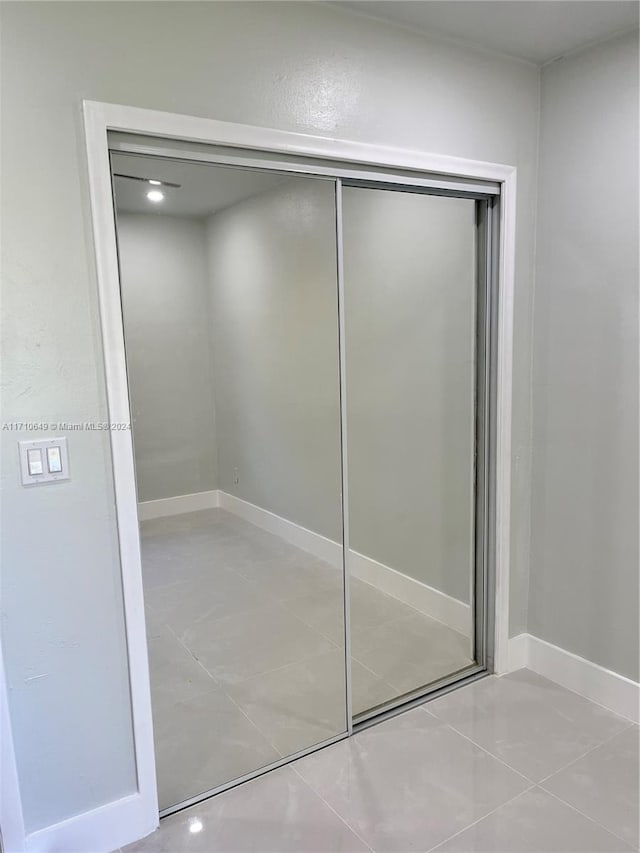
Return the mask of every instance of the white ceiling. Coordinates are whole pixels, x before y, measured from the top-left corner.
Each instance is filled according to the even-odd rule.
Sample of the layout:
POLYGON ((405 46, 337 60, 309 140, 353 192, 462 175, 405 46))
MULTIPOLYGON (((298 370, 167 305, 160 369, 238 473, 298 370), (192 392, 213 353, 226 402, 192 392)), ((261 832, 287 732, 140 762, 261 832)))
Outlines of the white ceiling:
POLYGON ((583 46, 637 26, 639 21, 639 3, 632 0, 412 0, 359 0, 355 2, 337 2, 333 5, 406 26, 418 31, 451 38, 538 64, 543 64, 583 46))
POLYGON ((114 177, 116 206, 118 211, 178 216, 205 217, 240 201, 268 190, 280 184, 285 180, 284 176, 199 163, 179 162, 153 157, 112 153, 112 172, 181 184, 180 188, 154 187, 145 182, 114 177), (150 189, 159 189, 166 195, 162 202, 152 203, 145 196, 150 189))

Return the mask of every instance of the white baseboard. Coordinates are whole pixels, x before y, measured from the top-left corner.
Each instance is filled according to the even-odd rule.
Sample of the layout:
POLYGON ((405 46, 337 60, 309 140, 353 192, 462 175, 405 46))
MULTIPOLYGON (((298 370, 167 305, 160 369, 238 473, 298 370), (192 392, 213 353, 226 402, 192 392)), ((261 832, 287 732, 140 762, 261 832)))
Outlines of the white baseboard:
POLYGON ((640 722, 640 684, 626 677, 532 635, 524 633, 509 640, 509 662, 511 671, 525 666, 540 675, 636 723, 640 722))
POLYGON ((312 554, 322 560, 337 568, 342 568, 342 546, 334 541, 249 502, 221 490, 219 490, 219 506, 268 532, 280 537, 287 542, 312 554))
POLYGON ((219 494, 218 489, 191 494, 181 495, 138 503, 138 515, 139 521, 143 521, 206 509, 219 507, 219 494))
POLYGON ((371 558, 351 549, 349 567, 352 576, 364 581, 402 602, 448 626, 467 637, 471 636, 473 628, 472 609, 469 605, 371 558))
POLYGON ((144 837, 154 831, 158 825, 157 814, 153 823, 143 817, 149 811, 142 806, 140 793, 136 793, 98 808, 78 815, 25 836, 24 850, 30 853, 108 853, 144 837))
POLYGON ((528 655, 530 634, 522 633, 509 639, 508 650, 508 667, 506 672, 511 672, 528 666, 528 655))

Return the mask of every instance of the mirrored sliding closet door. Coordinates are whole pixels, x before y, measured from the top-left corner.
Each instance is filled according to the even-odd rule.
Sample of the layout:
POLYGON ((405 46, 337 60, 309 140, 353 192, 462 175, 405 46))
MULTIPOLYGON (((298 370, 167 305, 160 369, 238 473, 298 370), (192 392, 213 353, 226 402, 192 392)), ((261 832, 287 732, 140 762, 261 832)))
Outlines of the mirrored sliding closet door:
POLYGON ((475 199, 355 186, 342 186, 348 472, 348 550, 353 714, 357 716, 424 691, 425 686, 475 665, 474 616, 476 442, 477 214, 475 199))
POLYGON ((112 152, 123 319, 133 435, 159 801, 161 814, 346 732, 341 481, 341 454, 335 191, 333 180, 112 152))
POLYGON ((354 732, 375 719, 488 670, 491 656, 489 592, 492 433, 493 286, 499 186, 418 174, 412 176, 289 155, 110 134, 123 326, 131 416, 160 814, 164 815, 354 732))

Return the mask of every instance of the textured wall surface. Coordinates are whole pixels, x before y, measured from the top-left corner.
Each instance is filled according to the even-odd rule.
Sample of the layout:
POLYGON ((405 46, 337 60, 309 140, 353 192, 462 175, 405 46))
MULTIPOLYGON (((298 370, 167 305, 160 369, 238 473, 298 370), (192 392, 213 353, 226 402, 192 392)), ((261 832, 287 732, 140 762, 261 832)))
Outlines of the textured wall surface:
MULTIPOLYGON (((516 269, 513 458, 512 633, 524 629, 529 546, 531 287, 539 72, 532 66, 422 37, 318 3, 8 2, 2 4, 2 97, 3 347, 3 418, 6 422, 107 420, 80 104, 85 98, 513 164, 518 167, 518 248, 516 269)), ((68 483, 28 490, 19 485, 16 440, 33 432, 2 433, 3 541, 3 644, 16 755, 26 823, 33 830, 121 797, 135 788, 127 665, 109 438, 106 433, 74 432, 68 436, 73 479, 68 483)))
POLYGON ((637 681, 638 675, 638 34, 618 38, 550 66, 543 71, 535 326, 532 543, 529 632, 637 681))
POLYGON ((607 42, 543 69, 535 329, 532 543, 529 632, 638 681, 638 51, 637 33, 607 42))

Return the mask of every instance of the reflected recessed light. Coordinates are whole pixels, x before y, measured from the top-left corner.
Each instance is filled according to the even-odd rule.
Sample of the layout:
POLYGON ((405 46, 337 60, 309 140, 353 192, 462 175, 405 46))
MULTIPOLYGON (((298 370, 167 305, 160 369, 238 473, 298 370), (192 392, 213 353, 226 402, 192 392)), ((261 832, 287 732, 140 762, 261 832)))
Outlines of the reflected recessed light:
POLYGON ((189 827, 189 831, 194 834, 199 832, 203 829, 203 825, 201 821, 197 818, 190 821, 189 827))
POLYGON ((151 190, 146 194, 149 201, 156 203, 161 202, 164 198, 164 194, 157 190, 151 190))
POLYGON ((159 186, 163 183, 161 181, 152 179, 150 179, 149 178, 148 183, 155 186, 159 186))

